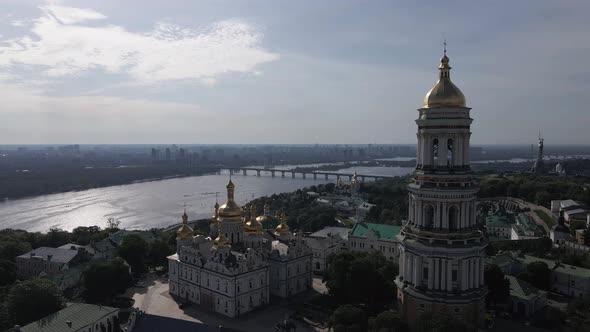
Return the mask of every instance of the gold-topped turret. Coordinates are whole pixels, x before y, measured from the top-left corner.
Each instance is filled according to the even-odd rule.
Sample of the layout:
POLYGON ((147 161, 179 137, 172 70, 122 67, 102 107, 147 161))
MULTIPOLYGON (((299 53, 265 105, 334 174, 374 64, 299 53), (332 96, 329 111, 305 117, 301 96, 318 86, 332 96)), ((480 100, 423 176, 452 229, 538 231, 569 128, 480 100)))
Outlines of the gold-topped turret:
POLYGON ((245 226, 245 231, 249 234, 262 234, 263 230, 262 225, 258 220, 256 216, 256 209, 253 203, 250 208, 250 212, 249 219, 246 223, 245 226))
POLYGON ((227 189, 227 202, 220 206, 218 210, 218 218, 221 220, 239 220, 242 216, 242 210, 239 205, 235 201, 234 196, 235 186, 230 179, 226 187, 227 189))
POLYGON ((466 107, 466 102, 465 97, 459 88, 451 82, 450 73, 451 68, 449 65, 449 59, 446 54, 446 40, 444 43, 444 49, 443 56, 440 61, 439 70, 439 79, 426 95, 423 102, 423 108, 443 108, 462 107, 466 107))
POLYGON ((177 230, 177 237, 181 239, 189 239, 193 237, 194 231, 188 224, 188 216, 185 209, 183 214, 182 217, 182 223, 181 227, 177 230))
POLYGON ((227 248, 231 247, 230 242, 224 234, 223 231, 223 227, 220 223, 218 231, 218 236, 216 237, 214 241, 214 245, 217 249, 222 248, 227 248))
POLYGON ((286 215, 284 211, 284 209, 281 213, 280 218, 280 223, 275 229, 275 234, 276 236, 280 236, 289 235, 289 228, 286 222, 286 215))

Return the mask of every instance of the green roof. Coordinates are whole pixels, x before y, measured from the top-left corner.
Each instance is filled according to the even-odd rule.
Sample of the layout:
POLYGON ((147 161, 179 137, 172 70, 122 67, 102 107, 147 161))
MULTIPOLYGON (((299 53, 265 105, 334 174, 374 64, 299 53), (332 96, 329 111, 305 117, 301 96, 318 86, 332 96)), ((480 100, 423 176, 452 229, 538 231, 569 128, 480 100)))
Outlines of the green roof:
POLYGON ((486 217, 486 226, 504 227, 509 228, 511 227, 512 223, 506 216, 498 215, 491 215, 486 217))
POLYGON ((80 303, 74 303, 57 312, 27 325, 21 328, 21 332, 57 332, 87 330, 86 327, 90 326, 105 317, 116 313, 119 309, 111 307, 80 303), (67 323, 68 321, 72 323, 70 328, 67 323))
POLYGON ((378 224, 361 222, 355 224, 351 232, 350 236, 367 237, 370 230, 376 234, 378 238, 383 239, 390 240, 394 240, 401 230, 401 226, 397 226, 384 224, 378 224))

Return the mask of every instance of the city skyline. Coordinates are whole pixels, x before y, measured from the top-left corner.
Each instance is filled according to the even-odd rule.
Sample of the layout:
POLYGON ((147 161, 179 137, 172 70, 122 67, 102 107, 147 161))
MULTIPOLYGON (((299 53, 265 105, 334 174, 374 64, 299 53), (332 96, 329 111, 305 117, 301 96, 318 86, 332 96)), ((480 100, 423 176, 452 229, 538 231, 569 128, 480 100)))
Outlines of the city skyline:
POLYGON ((474 112, 473 144, 534 144, 540 128, 549 144, 581 144, 590 138, 584 129, 590 118, 584 108, 590 101, 586 92, 589 74, 584 64, 588 55, 585 13, 589 5, 579 0, 566 3, 535 2, 535 8, 523 3, 472 4, 466 1, 452 1, 446 7, 434 2, 418 4, 402 2, 301 2, 223 1, 183 2, 132 1, 121 4, 114 1, 7 1, 0 22, 0 96, 3 100, 0 140, 4 144, 94 144, 168 143, 191 144, 315 144, 346 143, 410 144, 416 139, 412 124, 425 94, 435 82, 443 38, 447 38, 453 81, 461 88, 474 112))

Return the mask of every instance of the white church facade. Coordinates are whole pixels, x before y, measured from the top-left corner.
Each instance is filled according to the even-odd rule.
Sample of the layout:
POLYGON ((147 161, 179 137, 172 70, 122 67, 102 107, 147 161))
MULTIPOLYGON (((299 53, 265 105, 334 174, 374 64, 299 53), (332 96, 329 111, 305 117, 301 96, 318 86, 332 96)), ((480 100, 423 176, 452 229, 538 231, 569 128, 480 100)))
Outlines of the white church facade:
POLYGON ((312 252, 300 236, 291 234, 286 223, 286 216, 281 214, 281 222, 272 233, 263 230, 261 217, 256 217, 254 207, 247 217, 234 199, 235 185, 230 181, 227 187, 228 201, 220 207, 216 204, 211 226, 211 236, 195 235, 193 229, 189 226, 186 210, 182 217, 183 222, 177 233, 177 253, 168 257, 169 267, 169 292, 180 302, 194 303, 205 309, 231 317, 236 317, 268 303, 271 295, 285 297, 297 294, 311 288, 311 268, 312 252))

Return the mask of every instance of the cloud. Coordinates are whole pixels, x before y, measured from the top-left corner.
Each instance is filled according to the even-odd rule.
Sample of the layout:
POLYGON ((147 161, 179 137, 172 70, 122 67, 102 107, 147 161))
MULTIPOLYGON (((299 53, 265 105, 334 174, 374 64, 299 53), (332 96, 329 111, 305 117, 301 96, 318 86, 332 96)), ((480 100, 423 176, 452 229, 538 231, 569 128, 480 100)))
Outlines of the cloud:
POLYGON ((10 40, 4 40, 4 46, 0 46, 0 70, 28 69, 35 65, 40 68, 40 76, 55 78, 79 76, 93 70, 103 70, 109 73, 127 75, 134 83, 147 84, 176 80, 198 80, 208 85, 214 84, 220 75, 228 73, 258 73, 256 67, 260 64, 278 59, 279 55, 260 48, 261 35, 250 24, 237 20, 226 20, 217 22, 206 29, 198 30, 183 28, 171 23, 158 22, 151 31, 144 33, 130 32, 120 25, 98 24, 108 19, 105 15, 94 10, 62 6, 51 4, 40 8, 42 15, 32 21, 30 33, 10 40))

